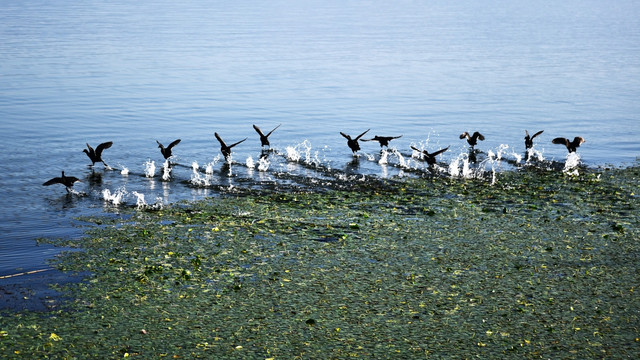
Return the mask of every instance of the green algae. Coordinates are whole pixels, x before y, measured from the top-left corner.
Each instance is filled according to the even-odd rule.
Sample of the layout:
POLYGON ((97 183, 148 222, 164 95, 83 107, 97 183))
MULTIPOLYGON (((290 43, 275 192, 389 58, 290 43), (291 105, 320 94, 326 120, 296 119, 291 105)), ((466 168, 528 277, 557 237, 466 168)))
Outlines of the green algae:
POLYGON ((61 290, 76 300, 65 309, 47 313, 5 313, 0 321, 0 353, 15 358, 283 358, 496 358, 500 357, 549 358, 635 358, 640 352, 639 245, 639 168, 586 170, 579 177, 534 169, 501 173, 493 186, 484 181, 437 178, 408 179, 354 185, 353 190, 310 192, 248 192, 152 211, 134 211, 123 221, 96 219, 84 238, 60 245, 81 247, 84 251, 68 253, 54 265, 67 272, 92 272, 85 282, 64 285, 61 290))

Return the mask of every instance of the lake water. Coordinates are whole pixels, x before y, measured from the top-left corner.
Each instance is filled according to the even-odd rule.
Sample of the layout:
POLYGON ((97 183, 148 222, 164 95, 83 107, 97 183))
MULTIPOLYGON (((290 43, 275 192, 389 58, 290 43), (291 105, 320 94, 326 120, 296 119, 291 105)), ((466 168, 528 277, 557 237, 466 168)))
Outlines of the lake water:
POLYGON ((0 211, 0 276, 47 267, 43 262, 58 251, 48 246, 35 246, 38 237, 81 237, 75 216, 95 215, 144 202, 149 205, 201 198, 218 193, 221 187, 283 186, 309 178, 311 184, 336 178, 358 182, 362 175, 393 178, 426 166, 412 156, 411 145, 432 151, 449 145, 450 149, 439 157, 444 172, 464 157, 469 146, 457 136, 464 131, 481 131, 487 139, 477 146, 484 157, 497 153, 512 164, 493 161, 487 166, 505 168, 522 161, 524 130, 545 132, 536 139, 536 149, 546 161, 563 163, 567 155, 565 147, 551 144, 551 138, 582 136, 587 140, 578 150, 581 163, 589 167, 632 165, 640 154, 640 4, 636 1, 334 1, 109 1, 17 0, 0 2, 0 164, 3 205, 0 211), (354 135, 371 128, 365 137, 404 135, 390 144, 398 151, 383 159, 376 142, 366 142, 356 163, 340 131, 354 135), (163 182, 162 158, 155 140, 167 144, 179 137, 182 141, 174 150, 172 178, 163 182), (42 187, 42 183, 63 171, 82 180, 74 188, 87 196, 68 195, 62 186, 42 187), (93 146, 105 141, 115 142, 102 156, 114 171, 98 163, 93 171, 83 151, 87 142, 93 146), (282 123, 270 138, 274 151, 260 164, 260 143, 252 123, 267 131, 282 123), (214 131, 230 143, 249 137, 234 149, 232 166, 224 166, 214 131), (151 160, 157 169, 149 178, 151 160))

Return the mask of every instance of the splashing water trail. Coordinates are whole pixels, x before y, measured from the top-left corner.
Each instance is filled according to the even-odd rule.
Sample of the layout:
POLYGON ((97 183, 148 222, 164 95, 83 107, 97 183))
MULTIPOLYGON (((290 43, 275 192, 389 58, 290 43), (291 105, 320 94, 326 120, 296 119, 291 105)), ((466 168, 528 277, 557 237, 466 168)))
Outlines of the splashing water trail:
POLYGON ((213 173, 213 169, 214 163, 212 160, 212 162, 208 163, 205 168, 205 174, 210 175, 214 174, 213 173))
POLYGON ((461 153, 458 157, 451 162, 449 166, 449 172, 452 177, 456 177, 471 178, 473 177, 473 172, 469 166, 469 155, 466 153, 461 153))
POLYGON ((166 181, 170 180, 171 170, 170 165, 169 167, 169 162, 167 159, 163 164, 163 173, 162 178, 165 182, 166 181))
POLYGON ((258 170, 262 172, 266 172, 268 169, 270 165, 270 164, 269 160, 265 157, 261 158, 260 158, 258 162, 258 170))
POLYGON ((301 156, 297 149, 297 147, 292 146, 288 146, 285 148, 286 154, 287 161, 288 160, 293 162, 297 162, 300 160, 301 156))
POLYGON ((144 164, 145 168, 145 176, 148 178, 153 178, 155 175, 156 168, 155 163, 154 161, 150 160, 149 160, 144 164))
POLYGON ((120 172, 122 176, 128 176, 129 174, 129 170, 128 168, 121 165, 119 166, 122 168, 121 172, 120 172))
POLYGON ((388 151, 383 149, 381 153, 381 157, 379 161, 377 162, 381 165, 385 165, 388 164, 388 151))
POLYGON ((126 190, 122 187, 115 190, 112 194, 109 189, 105 189, 102 191, 103 199, 108 202, 112 203, 112 204, 117 206, 122 203, 125 198, 127 194, 126 190))
POLYGON ((254 169, 255 167, 255 163, 252 157, 250 156, 248 156, 245 162, 247 168, 250 169, 254 169))
POLYGON ((144 194, 133 191, 132 193, 135 197, 136 195, 136 205, 137 209, 142 209, 147 206, 146 201, 145 203, 145 198, 144 194))
MULTIPOLYGON (((209 180, 210 176, 209 174, 202 176, 200 173, 198 164, 195 160, 192 164, 192 170, 193 172, 190 180, 191 184, 198 186, 208 186, 211 184, 209 180)), ((210 163, 207 167, 207 169, 212 171, 212 167, 210 163)))
POLYGON ((568 153, 563 171, 563 173, 567 173, 566 174, 575 176, 579 175, 578 167, 580 163, 580 156, 575 152, 570 152, 572 153, 568 153))

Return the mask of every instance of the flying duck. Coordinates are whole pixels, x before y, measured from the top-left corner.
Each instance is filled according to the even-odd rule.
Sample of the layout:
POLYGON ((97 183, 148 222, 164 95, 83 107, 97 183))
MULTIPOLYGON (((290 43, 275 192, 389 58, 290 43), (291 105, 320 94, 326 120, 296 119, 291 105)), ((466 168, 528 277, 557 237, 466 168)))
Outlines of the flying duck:
POLYGON ((177 139, 168 145, 166 148, 157 140, 156 141, 165 160, 172 156, 172 148, 178 144, 179 142, 180 144, 181 139, 177 139))
POLYGON ((466 138, 468 143, 473 147, 477 144, 478 139, 482 141, 485 139, 483 135, 476 131, 471 135, 470 136, 468 132, 465 132, 460 135, 460 139, 462 139, 466 138))
POLYGON ((422 154, 425 160, 429 165, 433 165, 437 162, 436 161, 435 155, 436 156, 446 151, 449 147, 442 149, 436 151, 432 153, 430 153, 425 150, 420 150, 417 148, 413 146, 410 148, 422 154))
POLYGON ((42 184, 43 186, 47 186, 55 184, 63 184, 66 188, 67 192, 71 192, 71 189, 75 182, 81 181, 77 178, 72 176, 65 176, 65 174, 63 170, 61 176, 62 177, 55 177, 49 180, 42 184))
POLYGON ((86 153, 92 162, 92 166, 94 166, 96 162, 102 162, 105 167, 110 167, 102 160, 102 153, 105 149, 110 148, 113 144, 112 140, 108 142, 105 142, 98 145, 95 150, 91 147, 88 143, 86 144, 88 149, 84 149, 83 152, 86 153))
POLYGON ((557 137, 559 138, 554 138, 552 141, 553 144, 562 144, 566 146, 569 153, 575 152, 578 147, 583 143, 585 142, 585 139, 581 137, 575 137, 572 142, 569 139, 561 137, 557 137))
POLYGON ((354 154, 361 149, 360 148, 358 141, 361 137, 367 133, 370 129, 369 129, 359 135, 354 139, 353 139, 348 135, 342 132, 339 133, 348 140, 347 143, 350 149, 351 149, 354 154))
POLYGON ((226 160, 231 154, 231 148, 232 148, 248 139, 246 138, 233 144, 228 146, 222 139, 217 132, 214 134, 218 141, 220 142, 221 146, 221 151, 225 158, 226 160))
POLYGON ((279 125, 265 135, 258 126, 254 125, 253 126, 253 127, 259 135, 260 136, 261 144, 264 148, 264 146, 269 146, 270 148, 270 144, 268 138, 275 130, 281 126, 281 124, 279 124, 279 125))
POLYGON ((377 135, 373 137, 375 138, 369 139, 362 139, 362 141, 377 141, 380 143, 380 147, 386 146, 388 147, 390 141, 394 139, 398 139, 398 138, 402 137, 402 135, 393 137, 389 137, 377 136, 377 135))
POLYGON ((544 130, 539 131, 532 136, 531 137, 526 129, 525 132, 526 134, 524 138, 525 141, 525 145, 526 149, 529 149, 533 147, 533 139, 542 133, 543 133, 544 130))

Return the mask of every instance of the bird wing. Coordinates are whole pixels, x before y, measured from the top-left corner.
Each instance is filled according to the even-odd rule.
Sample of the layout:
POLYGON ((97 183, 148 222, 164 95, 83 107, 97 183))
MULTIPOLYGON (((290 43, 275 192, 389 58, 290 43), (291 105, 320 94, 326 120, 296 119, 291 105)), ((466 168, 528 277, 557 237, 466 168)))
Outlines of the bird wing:
POLYGON ((214 134, 217 139, 220 143, 222 147, 227 147, 227 145, 226 144, 218 134, 216 131, 214 134))
POLYGON ((554 138, 552 141, 553 144, 561 144, 567 146, 569 145, 569 141, 567 138, 559 137, 558 138, 554 138))
POLYGON ((254 124, 253 127, 256 131, 261 137, 264 137, 264 135, 260 128, 254 124))
POLYGON ((540 130, 542 131, 539 131, 532 136, 531 139, 535 138, 536 137, 542 133, 544 132, 544 130, 540 130))
POLYGON ((277 129, 282 125, 280 124, 277 126, 266 135, 266 137, 268 137, 277 129))
POLYGON ((161 149, 164 149, 164 147, 157 139, 156 141, 157 143, 161 149))
POLYGON ((237 145, 245 141, 246 140, 248 139, 246 138, 233 144, 227 147, 230 148, 228 149, 232 148, 237 145))
POLYGON ((575 137, 573 141, 574 146, 577 147, 581 145, 581 144, 585 142, 584 138, 577 136, 579 137, 575 137))
POLYGON ((402 135, 398 136, 392 137, 389 138, 391 139, 397 139, 402 137, 402 135))
POLYGON ((169 144, 170 145, 166 148, 170 149, 175 146, 179 143, 180 143, 181 139, 178 139, 169 144))
POLYGON ((344 137, 349 140, 351 140, 351 137, 348 135, 342 132, 339 133, 344 137))
POLYGON ((435 156, 440 154, 448 150, 450 148, 448 147, 441 149, 432 153, 431 152, 431 156, 435 156))
POLYGON ((357 136, 355 140, 357 141, 358 140, 369 131, 371 130, 369 129, 365 131, 364 132, 357 136))
POLYGON ((415 151, 420 152, 418 153, 424 154, 425 151, 423 150, 421 150, 413 146, 411 146, 409 147, 415 151))
POLYGON ((42 184, 44 186, 48 186, 53 184, 62 183, 62 178, 60 177, 55 177, 51 179, 42 184))
POLYGON ((95 153, 93 148, 87 143, 86 144, 86 145, 89 151, 89 153, 95 153))
POLYGON ((96 155, 100 156, 104 149, 110 148, 113 144, 112 140, 108 142, 104 142, 97 146, 96 151, 96 155))
POLYGON ((468 132, 463 132, 465 133, 460 134, 459 138, 462 139, 463 139, 469 135, 468 132))
POLYGON ((484 141, 485 138, 484 137, 482 134, 476 131, 472 136, 474 138, 476 138, 482 141, 484 141))

